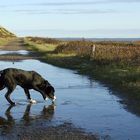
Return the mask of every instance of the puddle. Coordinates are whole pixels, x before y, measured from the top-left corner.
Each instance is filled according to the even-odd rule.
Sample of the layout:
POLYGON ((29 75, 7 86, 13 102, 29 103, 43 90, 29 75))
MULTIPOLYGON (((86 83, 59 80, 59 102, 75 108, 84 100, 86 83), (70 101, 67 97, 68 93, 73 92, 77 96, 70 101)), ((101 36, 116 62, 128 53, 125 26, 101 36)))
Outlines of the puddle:
POLYGON ((72 103, 71 101, 66 101, 61 104, 62 105, 68 105, 72 103))
POLYGON ((43 126, 62 124, 60 123, 65 122, 69 122, 79 127, 84 129, 88 132, 95 134, 99 134, 101 136, 101 140, 107 136, 114 140, 127 140, 125 139, 134 140, 140 140, 140 134, 139 132, 140 128, 140 118, 124 109, 122 105, 118 102, 119 98, 111 94, 108 88, 102 85, 95 81, 88 79, 88 77, 79 75, 73 71, 59 68, 54 66, 43 63, 37 60, 26 60, 14 63, 10 62, 0 61, 0 69, 11 67, 18 68, 26 70, 34 70, 38 72, 54 86, 56 90, 56 94, 57 98, 56 105, 55 107, 51 106, 49 109, 49 105, 51 105, 51 101, 44 101, 42 97, 38 92, 31 90, 31 95, 33 99, 37 100, 37 104, 34 104, 30 106, 26 100, 26 97, 22 88, 17 87, 11 97, 14 100, 20 104, 10 109, 8 104, 5 99, 4 94, 6 90, 1 91, 0 98, 1 109, 0 112, 0 118, 1 118, 0 122, 7 120, 6 112, 10 110, 10 114, 11 120, 9 119, 11 123, 14 121, 14 125, 19 125, 21 126, 28 125, 33 127, 36 122, 37 124, 39 120, 44 120, 43 126))
POLYGON ((10 51, 0 50, 0 55, 11 54, 17 54, 24 55, 28 55, 30 53, 26 50, 22 50, 14 51, 10 51))

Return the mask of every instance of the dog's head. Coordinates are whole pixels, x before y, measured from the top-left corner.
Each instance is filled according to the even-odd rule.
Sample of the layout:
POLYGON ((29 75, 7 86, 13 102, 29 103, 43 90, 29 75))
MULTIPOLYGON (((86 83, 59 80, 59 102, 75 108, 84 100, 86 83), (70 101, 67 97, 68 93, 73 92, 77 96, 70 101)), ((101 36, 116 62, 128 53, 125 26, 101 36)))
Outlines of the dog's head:
POLYGON ((52 100, 53 101, 54 101, 56 100, 56 96, 54 94, 55 90, 53 86, 46 80, 45 83, 44 94, 45 92, 45 100, 49 99, 48 98, 52 100))

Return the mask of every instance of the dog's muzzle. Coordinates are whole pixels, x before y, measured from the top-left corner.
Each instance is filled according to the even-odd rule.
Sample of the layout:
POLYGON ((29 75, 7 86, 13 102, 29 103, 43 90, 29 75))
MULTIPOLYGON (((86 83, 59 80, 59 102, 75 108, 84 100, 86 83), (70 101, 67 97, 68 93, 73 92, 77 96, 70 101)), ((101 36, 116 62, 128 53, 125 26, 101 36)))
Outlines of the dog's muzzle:
POLYGON ((52 101, 54 102, 56 100, 56 96, 54 96, 54 99, 52 101))
MULTIPOLYGON (((55 97, 52 99, 53 103, 56 99, 56 96, 53 96, 55 97)), ((47 97, 45 98, 46 102, 49 98, 47 97)))

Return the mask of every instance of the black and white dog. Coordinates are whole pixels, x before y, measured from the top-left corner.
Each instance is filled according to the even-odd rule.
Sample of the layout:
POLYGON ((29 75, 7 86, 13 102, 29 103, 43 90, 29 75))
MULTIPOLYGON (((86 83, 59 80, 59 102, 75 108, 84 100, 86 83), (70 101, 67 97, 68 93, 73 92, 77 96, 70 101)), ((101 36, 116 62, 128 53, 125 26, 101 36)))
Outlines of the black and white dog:
POLYGON ((39 74, 37 72, 33 71, 26 71, 19 69, 11 68, 7 68, 9 69, 5 69, 1 71, 0 72, 0 90, 4 89, 6 87, 8 89, 6 94, 5 95, 5 96, 7 100, 10 104, 15 105, 15 104, 10 98, 10 94, 13 92, 17 85, 21 86, 24 90, 28 100, 30 100, 31 103, 35 103, 36 101, 32 99, 31 99, 29 91, 31 89, 33 89, 39 92, 40 92, 44 99, 45 100, 50 99, 54 102, 56 100, 56 96, 54 94, 55 91, 52 85, 39 74))

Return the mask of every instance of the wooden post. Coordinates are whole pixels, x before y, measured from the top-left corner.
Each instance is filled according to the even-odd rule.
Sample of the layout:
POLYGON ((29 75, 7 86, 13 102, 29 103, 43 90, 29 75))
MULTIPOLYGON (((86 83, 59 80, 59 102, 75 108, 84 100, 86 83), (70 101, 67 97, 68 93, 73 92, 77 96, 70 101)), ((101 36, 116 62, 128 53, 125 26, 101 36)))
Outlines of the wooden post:
POLYGON ((91 47, 91 60, 94 58, 96 47, 97 46, 93 45, 91 47))

